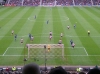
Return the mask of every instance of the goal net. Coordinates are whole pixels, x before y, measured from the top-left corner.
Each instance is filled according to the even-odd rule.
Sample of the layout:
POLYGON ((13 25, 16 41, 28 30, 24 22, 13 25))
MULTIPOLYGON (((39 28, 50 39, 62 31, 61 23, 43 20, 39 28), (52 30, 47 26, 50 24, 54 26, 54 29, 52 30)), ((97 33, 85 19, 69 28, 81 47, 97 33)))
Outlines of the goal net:
POLYGON ((58 56, 62 56, 64 59, 64 44, 32 44, 27 44, 28 52, 28 58, 33 57, 45 57, 43 56, 49 57, 53 57, 54 55, 54 57, 58 56), (48 49, 48 45, 50 46, 50 50, 48 49), (49 51, 48 52, 48 50, 49 50, 49 51))

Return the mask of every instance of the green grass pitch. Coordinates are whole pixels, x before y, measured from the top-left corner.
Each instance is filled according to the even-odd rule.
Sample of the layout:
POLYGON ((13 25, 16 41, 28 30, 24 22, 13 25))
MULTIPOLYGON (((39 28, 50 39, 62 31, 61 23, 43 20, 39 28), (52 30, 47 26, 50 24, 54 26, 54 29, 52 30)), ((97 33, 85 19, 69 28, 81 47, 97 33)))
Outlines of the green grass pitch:
POLYGON ((45 57, 38 56, 39 54, 37 50, 36 49, 37 53, 35 54, 39 57, 33 58, 27 58, 27 50, 28 49, 24 48, 26 44, 57 44, 60 38, 60 33, 63 33, 62 43, 64 44, 64 59, 60 56, 56 56, 56 53, 52 55, 55 55, 55 56, 47 57, 47 65, 90 65, 100 65, 100 8, 98 7, 0 7, 0 65, 7 65, 5 66, 14 65, 23 65, 28 63, 35 62, 40 65, 44 65, 45 59, 45 57), (34 41, 32 42, 30 42, 28 35, 30 32, 34 37, 34 41), (75 48, 73 50, 71 47, 70 42, 71 38, 73 40, 75 44, 75 48), (18 36, 16 41, 14 40, 14 36, 11 35, 11 31, 14 30, 14 34, 18 34, 16 35, 18 36), (52 31, 53 35, 53 37, 51 41, 49 41, 49 32, 52 31), (20 41, 21 37, 22 38, 24 39, 24 42, 21 46, 20 41), (24 57, 28 59, 27 60, 25 63, 23 61, 24 57), (87 35, 87 31, 90 30, 90 36, 87 35), (50 23, 46 24, 46 22, 48 19, 50 23), (69 24, 70 28, 68 31, 67 27, 69 24), (76 24, 76 28, 74 30, 74 24, 76 24), (37 16, 35 20, 34 18, 35 14, 37 16))

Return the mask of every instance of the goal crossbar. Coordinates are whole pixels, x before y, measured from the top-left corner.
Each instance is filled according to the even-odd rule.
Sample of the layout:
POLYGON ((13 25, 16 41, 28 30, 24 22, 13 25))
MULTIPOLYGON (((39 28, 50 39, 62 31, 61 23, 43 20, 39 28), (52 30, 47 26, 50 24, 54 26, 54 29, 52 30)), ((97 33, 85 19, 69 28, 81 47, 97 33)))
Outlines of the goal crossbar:
POLYGON ((64 44, 31 44, 27 44, 28 52, 28 59, 30 55, 29 53, 31 48, 39 48, 43 49, 45 45, 47 47, 49 45, 50 45, 51 50, 53 48, 61 48, 62 52, 62 56, 64 59, 64 44))

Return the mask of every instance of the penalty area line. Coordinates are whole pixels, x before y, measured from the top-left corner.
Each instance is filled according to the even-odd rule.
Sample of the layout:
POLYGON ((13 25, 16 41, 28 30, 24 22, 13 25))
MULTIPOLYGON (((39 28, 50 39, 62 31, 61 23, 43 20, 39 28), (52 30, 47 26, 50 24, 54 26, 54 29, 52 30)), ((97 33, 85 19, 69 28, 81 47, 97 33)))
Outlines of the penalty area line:
POLYGON ((87 56, 88 56, 88 54, 85 48, 84 49, 84 50, 87 56))
MULTIPOLYGON (((85 48, 83 47, 73 47, 76 48, 85 48)), ((73 48, 71 47, 63 47, 66 48, 73 48)))
POLYGON ((1 56, 28 56, 26 55, 0 55, 1 56))
POLYGON ((9 48, 9 46, 3 54, 3 57, 8 50, 9 48))
POLYGON ((5 56, 5 55, 9 48, 25 48, 23 47, 8 47, 3 54, 4 55, 0 55, 1 56, 5 56))
POLYGON ((23 47, 8 47, 11 48, 25 48, 23 47))

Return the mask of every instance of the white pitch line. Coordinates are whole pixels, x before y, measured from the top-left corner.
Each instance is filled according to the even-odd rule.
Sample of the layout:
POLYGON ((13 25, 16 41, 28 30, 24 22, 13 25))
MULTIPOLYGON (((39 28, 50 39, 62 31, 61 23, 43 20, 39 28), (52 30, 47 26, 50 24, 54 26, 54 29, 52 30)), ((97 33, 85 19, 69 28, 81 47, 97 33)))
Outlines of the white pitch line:
MULTIPOLYGON (((23 47, 7 47, 10 48, 25 48, 23 47)), ((83 47, 73 47, 76 48, 85 48, 83 47)), ((66 48, 73 48, 71 47, 63 47, 66 48)))
MULTIPOLYGON (((100 55, 63 55, 66 56, 100 56, 100 55)), ((0 55, 1 56, 29 56, 27 55, 0 55)), ((49 56, 63 56, 61 55, 46 55, 49 56)), ((46 56, 44 55, 31 55, 34 56, 46 56)))
POLYGON ((100 56, 100 55, 63 55, 66 56, 100 56))
POLYGON ((66 56, 88 56, 86 55, 63 55, 66 56))
POLYGON ((9 48, 9 46, 3 54, 3 57, 8 50, 9 48))
POLYGON ((28 19, 26 18, 0 18, 1 19, 28 19))
MULTIPOLYGON (((63 20, 62 18, 62 21, 68 21, 69 19, 69 17, 62 16, 63 20)), ((30 21, 34 21, 34 17, 28 17, 29 22, 30 21)), ((42 21, 36 21, 39 22, 44 22, 42 21)), ((49 20, 53 18, 48 18, 49 20)), ((53 21, 56 22, 60 22, 58 21, 53 21)), ((44 18, 39 18, 42 19, 44 18)), ((57 19, 59 18, 54 18, 57 19)))
POLYGON ((23 47, 8 47, 5 52, 4 52, 2 56, 5 56, 5 54, 8 50, 10 48, 25 48, 23 47))
MULTIPOLYGON (((73 47, 76 48, 85 48, 83 47, 73 47)), ((73 48, 71 47, 63 47, 66 48, 73 48)))
MULTIPOLYGON (((71 37, 90 37, 88 36, 68 36, 71 37)), ((89 36, 92 37, 100 37, 100 36, 89 36)))
MULTIPOLYGON (((2 54, 4 55, 0 55, 1 56, 28 56, 26 55, 5 55, 5 54, 8 50, 10 48, 25 48, 23 47, 8 47, 4 53, 2 54)), ((84 48, 84 50, 86 53, 86 55, 63 55, 66 56, 100 56, 100 55, 88 55, 88 54, 85 48, 83 47, 74 47, 77 48, 84 48)), ((73 48, 71 47, 63 47, 66 48, 73 48)), ((60 55, 55 55, 56 56, 62 56, 60 55)), ((49 56, 53 56, 53 55, 49 55, 49 56)), ((38 54, 37 56, 39 56, 38 54)), ((34 54, 34 56, 35 56, 35 55, 34 54)), ((40 56, 41 56, 41 55, 40 54, 40 56)))
POLYGON ((26 55, 0 55, 1 56, 28 56, 26 55))
MULTIPOLYGON (((61 22, 59 21, 50 21, 53 22, 61 22)), ((43 21, 35 21, 38 22, 45 22, 43 21)), ((31 20, 27 19, 30 21, 34 21, 36 20, 31 20)), ((68 21, 66 20, 61 20, 64 21, 68 21)))
POLYGON ((84 52, 85 50, 87 57, 88 55, 88 54, 85 48, 84 47, 84 52))
MULTIPOLYGON (((66 37, 90 37, 88 36, 76 36, 66 35, 66 37)), ((92 37, 100 37, 100 36, 89 36, 92 37)))
MULTIPOLYGON (((26 19, 30 21, 35 21, 34 18, 34 17, 22 18, 2 18, 4 17, 0 18, 1 19, 21 19, 19 20, 23 19, 21 20, 25 19, 26 21, 26 19)), ((62 20, 63 22, 63 20, 66 21, 70 19, 68 17, 64 17, 63 15, 62 20)), ((51 20, 53 18, 47 18, 51 20)), ((44 22, 42 21, 36 21, 39 22, 44 22)), ((42 19, 44 18, 40 18, 38 19, 42 19)), ((55 18, 53 19, 57 19, 59 18, 55 18)), ((60 21, 55 21, 58 22, 60 21)))
POLYGON ((11 48, 25 48, 23 47, 8 47, 11 48))
MULTIPOLYGON (((70 36, 66 35, 68 36, 62 36, 65 37, 89 37, 87 36, 70 36)), ((27 35, 23 36, 16 36, 19 37, 28 37, 28 35, 26 36, 27 35)), ((1 37, 14 37, 12 36, 0 36, 1 37)), ((100 37, 100 36, 90 36, 93 37, 100 37)), ((49 35, 47 36, 41 36, 43 37, 49 37, 49 35)), ((52 36, 55 37, 60 37, 60 35, 58 36, 52 36)), ((32 35, 35 37, 40 37, 40 36, 36 36, 32 35)))

